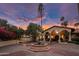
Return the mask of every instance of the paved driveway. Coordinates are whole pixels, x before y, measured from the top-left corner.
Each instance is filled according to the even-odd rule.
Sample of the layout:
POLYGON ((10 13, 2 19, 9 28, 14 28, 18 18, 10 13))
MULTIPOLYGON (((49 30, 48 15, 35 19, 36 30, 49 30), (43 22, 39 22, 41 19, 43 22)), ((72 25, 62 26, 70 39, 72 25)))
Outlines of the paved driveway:
POLYGON ((64 44, 60 44, 53 42, 50 46, 51 49, 49 51, 39 52, 34 52, 29 50, 31 46, 30 47, 30 43, 28 44, 16 44, 2 47, 0 47, 0 55, 5 56, 79 56, 79 45, 71 44, 72 43, 64 44))

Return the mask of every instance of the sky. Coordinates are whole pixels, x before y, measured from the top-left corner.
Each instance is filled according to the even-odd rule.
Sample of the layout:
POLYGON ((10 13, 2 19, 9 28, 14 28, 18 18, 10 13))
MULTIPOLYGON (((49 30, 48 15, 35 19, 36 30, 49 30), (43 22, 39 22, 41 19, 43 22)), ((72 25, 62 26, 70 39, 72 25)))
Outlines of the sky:
MULTIPOLYGON (((28 24, 32 22, 33 23, 39 24, 40 26, 41 22, 41 18, 39 17, 38 16, 38 12, 39 14, 38 9, 38 5, 40 4, 36 3, 8 3, 10 4, 6 3, 0 3, 0 18, 7 20, 9 24, 16 25, 14 26, 20 27, 24 29, 27 29, 27 26, 30 25, 28 24)), ((63 15, 65 18, 65 20, 68 20, 70 25, 73 25, 73 23, 78 21, 78 11, 77 4, 75 3, 68 3, 70 4, 66 3, 43 3, 44 12, 44 16, 42 18, 43 29, 46 29, 50 27, 55 25, 59 25, 61 22, 60 23, 60 19, 63 15)))

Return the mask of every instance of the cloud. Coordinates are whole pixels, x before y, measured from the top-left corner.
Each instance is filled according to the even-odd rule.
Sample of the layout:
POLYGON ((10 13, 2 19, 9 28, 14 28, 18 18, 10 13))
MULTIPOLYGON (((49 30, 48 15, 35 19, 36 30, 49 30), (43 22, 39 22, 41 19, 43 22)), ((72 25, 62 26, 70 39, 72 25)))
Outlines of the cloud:
POLYGON ((53 24, 47 23, 49 24, 45 24, 42 26, 44 30, 49 28, 53 26, 55 24, 53 24))
POLYGON ((27 29, 27 25, 20 25, 17 27, 23 28, 21 29, 25 30, 27 29))
POLYGON ((42 21, 47 17, 43 16, 42 18, 40 17, 35 18, 31 20, 31 22, 35 23, 39 23, 42 19, 42 21))
POLYGON ((0 11, 5 13, 6 16, 15 17, 28 16, 32 15, 33 18, 33 14, 35 17, 37 13, 37 9, 36 6, 38 5, 34 4, 10 4, 6 3, 8 4, 4 3, 6 4, 0 4, 0 11))
POLYGON ((12 17, 17 14, 18 10, 16 10, 15 6, 14 6, 11 4, 0 4, 0 10, 2 13, 3 11, 5 15, 8 16, 12 17))
POLYGON ((44 30, 49 28, 53 26, 60 26, 60 24, 52 23, 47 23, 49 24, 44 24, 43 27, 44 30))
POLYGON ((60 20, 59 19, 61 18, 47 18, 47 20, 45 21, 47 21, 43 26, 43 28, 44 30, 49 28, 53 26, 60 26, 60 20), (56 21, 58 22, 55 22, 56 21))
MULTIPOLYGON (((31 18, 33 19, 27 18, 17 18, 17 21, 23 22, 22 21, 29 23, 30 22, 35 23, 39 23, 41 21, 41 17, 37 17, 35 18, 31 18)), ((47 17, 43 16, 42 19, 42 21, 47 17)))
MULTIPOLYGON (((52 19, 50 18, 42 17, 44 21, 45 18, 48 20, 46 24, 42 25, 44 30, 50 27, 57 25, 59 25, 59 23, 54 22, 54 20, 58 21, 57 20, 59 21, 59 18, 52 19)), ((31 23, 29 22, 35 23, 39 23, 41 20, 41 18, 39 17, 35 18, 30 20, 26 18, 25 18, 27 23, 31 23), (28 20, 28 21, 27 22, 27 20, 28 20)), ((28 26, 24 24, 25 25, 20 25, 21 28, 26 29, 28 29, 26 27, 28 26)), ((21 21, 24 21, 22 17, 22 19, 20 18, 21 21)))
MULTIPOLYGON (((7 19, 10 24, 13 24, 17 26, 23 27, 23 28, 27 26, 27 24, 29 24, 31 21, 32 23, 39 23, 41 21, 41 17, 36 17, 36 16, 38 12, 37 12, 37 8, 36 8, 37 6, 36 4, 0 4, 0 10, 1 12, 4 12, 4 15, 1 16, 1 18, 3 18, 3 19, 7 19), (24 16, 29 16, 30 18, 27 17, 24 17, 24 16), (32 16, 30 17, 31 14, 32 16), (23 27, 23 26, 25 26, 23 27), (23 17, 24 17, 24 18, 23 17), (32 18, 31 18, 32 17, 32 18), (36 18, 35 17, 36 17, 36 18)), ((44 16, 42 17, 42 22, 46 18, 46 16, 44 16)))
POLYGON ((12 24, 18 27, 19 29, 19 27, 25 30, 27 29, 27 25, 25 24, 20 23, 22 24, 20 24, 13 20, 9 18, 4 16, 0 16, 1 19, 7 20, 9 24, 12 24))
POLYGON ((62 4, 61 5, 61 6, 59 10, 60 14, 60 16, 64 16, 67 20, 74 18, 77 16, 78 16, 78 13, 77 6, 74 2, 73 4, 66 3, 62 4))
POLYGON ((16 20, 20 22, 29 22, 31 20, 27 18, 25 18, 17 17, 16 20))
POLYGON ((61 4, 60 10, 60 14, 63 16, 67 16, 69 13, 70 6, 69 5, 71 4, 61 4))
MULTIPOLYGON (((23 28, 27 28, 26 27, 30 22, 39 24, 41 20, 41 19, 40 17, 36 17, 38 13, 37 10, 37 6, 38 8, 37 4, 0 4, 0 17, 8 20, 9 23, 12 24, 19 26, 23 28), (2 14, 3 13, 5 14, 2 14)), ((43 24, 44 28, 46 28, 50 27, 54 25, 60 24, 60 18, 47 18, 50 16, 52 15, 49 15, 49 12, 52 12, 48 10, 51 9, 52 9, 56 7, 58 7, 56 8, 60 10, 57 10, 59 14, 58 17, 61 16, 65 16, 66 19, 69 19, 69 17, 75 18, 73 17, 77 16, 76 12, 77 14, 77 10, 74 9, 78 9, 76 7, 76 3, 75 5, 73 4, 69 4, 63 3, 65 4, 60 4, 60 6, 56 5, 58 6, 55 6, 54 5, 55 4, 51 4, 51 5, 51 7, 50 4, 49 7, 47 3, 46 6, 47 4, 46 8, 47 6, 47 11, 46 13, 45 11, 46 15, 42 17, 43 19, 42 20, 44 24, 44 26, 43 24), (54 7, 51 8, 52 5, 54 7), (48 15, 47 13, 48 11, 48 15)), ((71 20, 70 22, 71 26, 73 22, 75 22, 71 20)), ((54 16, 53 14, 52 16, 54 16)))
POLYGON ((0 18, 8 21, 8 24, 10 24, 14 25, 18 27, 19 25, 23 25, 22 24, 17 22, 17 21, 5 16, 0 16, 0 18))
POLYGON ((78 20, 74 18, 74 19, 69 20, 69 24, 68 22, 69 26, 74 26, 75 23, 79 22, 78 20))

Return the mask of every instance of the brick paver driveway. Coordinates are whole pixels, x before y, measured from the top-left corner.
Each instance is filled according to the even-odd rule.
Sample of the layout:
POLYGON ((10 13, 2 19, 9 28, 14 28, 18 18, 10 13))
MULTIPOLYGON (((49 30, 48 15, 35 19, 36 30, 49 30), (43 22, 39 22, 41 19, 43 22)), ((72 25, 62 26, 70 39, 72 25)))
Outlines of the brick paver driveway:
POLYGON ((49 51, 39 52, 34 52, 29 50, 31 46, 30 47, 30 43, 28 44, 17 44, 8 46, 0 47, 0 55, 5 56, 79 56, 79 45, 71 44, 72 43, 64 44, 60 44, 53 42, 50 46, 51 49, 49 51))

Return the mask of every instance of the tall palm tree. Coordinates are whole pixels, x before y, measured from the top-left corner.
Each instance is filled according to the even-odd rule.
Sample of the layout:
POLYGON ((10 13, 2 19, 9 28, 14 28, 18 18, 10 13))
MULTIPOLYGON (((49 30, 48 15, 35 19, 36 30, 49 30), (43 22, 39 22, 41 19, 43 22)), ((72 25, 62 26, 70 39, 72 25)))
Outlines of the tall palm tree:
POLYGON ((38 6, 38 16, 41 17, 41 28, 42 26, 42 19, 44 11, 43 4, 41 2, 38 6))

